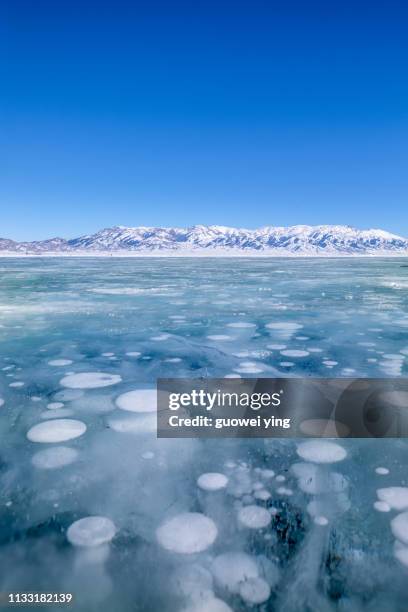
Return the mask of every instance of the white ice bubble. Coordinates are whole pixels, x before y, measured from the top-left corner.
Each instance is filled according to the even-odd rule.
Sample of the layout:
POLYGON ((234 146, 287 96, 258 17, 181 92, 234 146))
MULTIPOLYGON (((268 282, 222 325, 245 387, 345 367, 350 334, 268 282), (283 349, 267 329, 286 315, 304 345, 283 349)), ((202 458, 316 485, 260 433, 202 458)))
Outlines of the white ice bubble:
POLYGON ((324 526, 328 525, 329 521, 328 520, 325 516, 321 515, 314 517, 314 523, 320 526, 324 526))
POLYGON ((185 554, 192 554, 202 552, 212 545, 216 539, 218 532, 216 525, 210 518, 200 513, 195 513, 186 512, 178 515, 166 521, 160 525, 156 531, 156 536, 160 545, 167 550, 178 553, 185 554))
POLYGON ((47 410, 45 411, 40 414, 40 418, 45 420, 69 417, 73 416, 75 414, 73 410, 69 409, 67 409, 61 408, 63 409, 47 410))
POLYGON ((14 388, 19 388, 23 387, 25 383, 21 381, 17 381, 9 384, 9 387, 14 388))
POLYGON ((204 599, 211 599, 214 597, 213 590, 213 578, 211 573, 204 567, 197 563, 187 564, 177 568, 171 577, 171 582, 174 587, 175 592, 188 600, 201 602, 204 599))
POLYGON ((294 350, 287 349, 289 350, 283 350, 279 353, 284 356, 288 357, 297 358, 304 357, 309 355, 309 352, 305 350, 298 350, 292 349, 294 350))
POLYGON ((249 505, 242 508, 238 511, 238 521, 243 525, 248 528, 253 529, 261 529, 267 527, 271 521, 271 517, 268 511, 261 507, 256 505, 249 505))
POLYGON ((401 542, 408 545, 408 512, 404 512, 397 515, 391 522, 391 530, 394 536, 401 542))
POLYGON ((384 467, 379 467, 375 469, 375 472, 379 475, 388 475, 390 470, 384 467))
POLYGON ((254 498, 262 501, 266 501, 271 498, 271 494, 265 489, 261 489, 257 491, 256 490, 253 496, 254 498))
POLYGON ((142 415, 132 418, 121 418, 113 417, 108 420, 108 424, 111 429, 119 433, 124 433, 142 435, 152 433, 156 431, 156 415, 152 413, 142 415))
POLYGON ((118 408, 126 411, 144 413, 157 411, 157 393, 155 389, 145 388, 147 389, 138 389, 124 393, 116 399, 116 404, 118 408))
POLYGON ((403 545, 402 543, 397 540, 394 544, 394 555, 397 560, 402 564, 408 567, 408 547, 403 545))
POLYGON ((293 367, 295 364, 293 362, 283 361, 278 364, 283 367, 293 367))
POLYGON ((51 402, 47 404, 47 408, 51 410, 58 409, 64 407, 64 404, 61 402, 51 402))
POLYGON ((284 344, 268 344, 267 347, 268 349, 275 350, 282 350, 286 348, 286 345, 284 344))
POLYGON ((111 352, 103 352, 101 355, 104 357, 111 357, 115 355, 115 353, 111 352))
POLYGON ((72 360, 66 359, 56 359, 48 361, 48 365, 52 366, 61 367, 70 365, 74 362, 72 360))
POLYGON ((288 496, 294 495, 293 494, 293 490, 289 488, 285 487, 278 487, 276 491, 279 495, 288 496))
POLYGON ((27 437, 31 442, 48 443, 61 442, 76 438, 84 434, 87 428, 85 424, 79 420, 69 419, 58 419, 54 420, 46 421, 33 426, 27 433, 27 437))
POLYGON ((73 389, 90 389, 106 387, 119 383, 122 379, 120 375, 111 374, 99 372, 85 372, 83 373, 78 373, 65 376, 60 382, 61 386, 73 389))
POLYGON ((382 512, 388 512, 392 509, 391 508, 386 502, 382 501, 378 501, 374 502, 373 506, 377 511, 382 512))
POLYGON ((390 487, 377 489, 377 495, 380 501, 384 501, 392 508, 396 510, 401 510, 408 509, 408 488, 406 487, 392 486, 394 487, 390 487))
POLYGON ((182 612, 233 612, 232 608, 226 604, 223 600, 215 597, 209 597, 195 603, 187 608, 183 608, 182 612))
POLYGON ((230 341, 234 339, 234 338, 228 335, 220 334, 216 334, 212 335, 208 335, 207 338, 208 339, 214 341, 230 341))
POLYGON ((56 469, 73 463, 78 458, 78 451, 72 448, 61 446, 53 447, 42 450, 34 454, 31 460, 34 466, 41 469, 56 469))
POLYGON ((126 355, 130 357, 139 357, 141 354, 141 352, 135 351, 130 351, 126 352, 126 355))
POLYGON ((228 477, 221 473, 203 473, 197 480, 197 485, 202 489, 208 491, 216 491, 225 488, 228 482, 228 477))
POLYGON ((90 547, 99 546, 112 540, 116 533, 116 528, 114 524, 109 518, 101 516, 89 516, 76 521, 70 525, 67 531, 67 538, 69 542, 75 546, 84 547, 90 547))
POLYGON ((270 323, 265 326, 267 329, 288 331, 296 331, 304 327, 303 326, 303 325, 292 322, 286 322, 282 321, 280 322, 276 322, 270 323))
POLYGON ((253 577, 255 578, 250 578, 241 583, 239 589, 239 593, 242 599, 249 604, 254 605, 258 605, 263 603, 269 599, 271 591, 269 586, 267 582, 262 578, 258 577, 253 577))
POLYGON ((5 400, 2 398, 0 398, 0 407, 4 405, 5 404, 5 400))
POLYGON ((300 444, 297 448, 297 454, 306 461, 310 461, 314 463, 332 463, 344 460, 347 455, 346 451, 343 447, 336 443, 324 440, 311 440, 300 444))
POLYGON ((250 579, 259 577, 259 568, 254 558, 242 552, 229 552, 218 555, 214 560, 212 566, 212 570, 215 580, 221 587, 234 594, 239 592, 241 584, 250 579))
POLYGON ((249 328, 247 329, 256 327, 257 326, 253 323, 241 321, 242 322, 234 322, 227 324, 227 327, 236 328, 243 328, 241 329, 249 328))

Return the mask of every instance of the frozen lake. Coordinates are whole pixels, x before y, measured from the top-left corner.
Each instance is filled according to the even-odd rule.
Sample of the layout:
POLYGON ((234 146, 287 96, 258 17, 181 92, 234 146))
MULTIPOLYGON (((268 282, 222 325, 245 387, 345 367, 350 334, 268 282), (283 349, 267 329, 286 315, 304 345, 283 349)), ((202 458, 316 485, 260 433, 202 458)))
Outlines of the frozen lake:
POLYGON ((338 443, 270 440, 156 440, 154 385, 157 377, 242 376, 398 377, 407 375, 408 343, 408 263, 403 259, 222 259, 0 258, 0 592, 73 592, 75 610, 186 612, 270 611, 289 612, 383 612, 406 611, 408 592, 408 440, 347 440, 338 443))

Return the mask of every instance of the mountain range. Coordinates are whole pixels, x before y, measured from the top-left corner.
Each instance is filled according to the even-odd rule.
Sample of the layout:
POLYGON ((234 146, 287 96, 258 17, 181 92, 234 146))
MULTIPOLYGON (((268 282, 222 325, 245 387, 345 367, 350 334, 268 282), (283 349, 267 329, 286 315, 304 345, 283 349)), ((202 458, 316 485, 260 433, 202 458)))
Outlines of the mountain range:
POLYGON ((103 229, 93 234, 67 239, 57 237, 41 241, 21 242, 0 238, 0 255, 105 255, 109 254, 126 255, 226 255, 303 256, 384 255, 408 255, 408 239, 379 229, 359 230, 350 226, 334 225, 274 227, 268 226, 253 230, 213 225, 196 225, 188 228, 134 227, 117 226, 103 229))

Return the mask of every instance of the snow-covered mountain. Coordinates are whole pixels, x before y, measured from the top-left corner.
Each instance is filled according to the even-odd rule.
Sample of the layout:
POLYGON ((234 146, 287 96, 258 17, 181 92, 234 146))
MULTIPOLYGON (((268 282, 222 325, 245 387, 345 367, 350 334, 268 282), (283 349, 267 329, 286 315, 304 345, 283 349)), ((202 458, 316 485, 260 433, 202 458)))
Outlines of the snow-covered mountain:
POLYGON ((408 255, 408 239, 377 229, 361 230, 348 226, 327 225, 315 226, 300 225, 287 227, 275 227, 269 226, 254 230, 242 229, 214 225, 210 226, 197 225, 189 228, 129 227, 119 226, 102 230, 94 234, 71 239, 55 238, 42 241, 20 242, 0 238, 0 254, 54 255, 85 254, 129 254, 218 255, 249 255, 256 254, 269 256, 302 255, 317 256, 332 255, 408 255))

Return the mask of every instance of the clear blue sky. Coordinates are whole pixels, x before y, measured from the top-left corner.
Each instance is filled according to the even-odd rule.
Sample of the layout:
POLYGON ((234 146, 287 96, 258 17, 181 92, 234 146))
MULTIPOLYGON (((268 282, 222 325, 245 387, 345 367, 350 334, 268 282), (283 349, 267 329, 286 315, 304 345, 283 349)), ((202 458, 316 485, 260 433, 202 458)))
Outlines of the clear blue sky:
POLYGON ((408 5, 406 1, 359 2, 268 0, 203 1, 125 2, 0 0, 0 141, 0 236, 22 240, 59 236, 70 237, 113 225, 165 225, 220 224, 247 227, 274 225, 334 223, 383 228, 408 236, 408 5))

